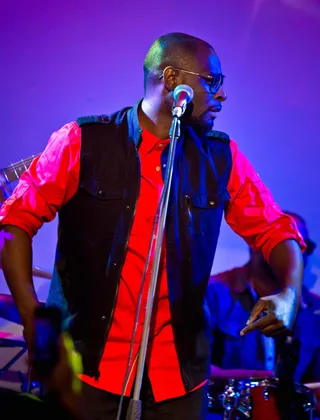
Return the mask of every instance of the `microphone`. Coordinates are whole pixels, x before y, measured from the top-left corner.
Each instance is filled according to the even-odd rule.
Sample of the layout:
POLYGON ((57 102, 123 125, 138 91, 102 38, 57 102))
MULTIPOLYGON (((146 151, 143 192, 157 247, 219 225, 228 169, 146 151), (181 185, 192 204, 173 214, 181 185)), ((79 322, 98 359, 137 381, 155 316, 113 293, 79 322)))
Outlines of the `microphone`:
POLYGON ((180 118, 184 113, 186 109, 187 104, 191 102, 193 98, 194 94, 193 90, 190 86, 186 85, 178 85, 174 90, 173 94, 174 102, 172 112, 172 116, 175 117, 180 118))

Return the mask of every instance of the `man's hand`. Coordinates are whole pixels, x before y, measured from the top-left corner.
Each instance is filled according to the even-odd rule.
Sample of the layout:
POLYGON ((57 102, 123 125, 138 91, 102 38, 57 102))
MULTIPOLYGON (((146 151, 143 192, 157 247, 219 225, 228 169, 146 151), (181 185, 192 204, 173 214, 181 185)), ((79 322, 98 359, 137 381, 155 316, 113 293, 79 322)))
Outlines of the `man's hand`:
POLYGON ((76 351, 71 337, 66 333, 62 333, 59 344, 59 359, 48 378, 44 378, 45 387, 47 391, 63 395, 79 394, 81 391, 81 382, 77 375, 82 374, 82 362, 81 355, 76 351))
POLYGON ((62 333, 59 343, 59 360, 47 378, 40 378, 44 384, 47 394, 54 398, 69 415, 74 420, 88 420, 87 409, 81 391, 81 385, 82 383, 78 376, 82 373, 82 362, 81 355, 76 351, 71 337, 66 333, 62 333))
POLYGON ((296 293, 293 288, 286 288, 285 290, 277 294, 261 298, 256 304, 252 310, 249 320, 247 322, 247 326, 239 334, 243 335, 254 330, 260 330, 264 335, 274 337, 280 334, 283 334, 290 331, 296 316, 299 304, 296 293))

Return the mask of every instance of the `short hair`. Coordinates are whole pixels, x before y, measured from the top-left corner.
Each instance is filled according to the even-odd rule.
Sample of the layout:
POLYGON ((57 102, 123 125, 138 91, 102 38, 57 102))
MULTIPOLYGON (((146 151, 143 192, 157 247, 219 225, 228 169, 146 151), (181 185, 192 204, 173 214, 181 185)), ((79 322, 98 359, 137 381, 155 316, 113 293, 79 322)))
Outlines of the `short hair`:
POLYGON ((186 68, 191 70, 190 65, 195 61, 197 52, 201 46, 214 50, 214 48, 207 42, 199 38, 183 33, 174 32, 160 36, 151 46, 144 60, 144 83, 145 91, 148 85, 153 85, 157 83, 162 72, 165 68, 170 65, 177 68, 186 68))
POLYGON ((304 218, 300 215, 294 212, 285 210, 282 209, 283 213, 284 213, 288 215, 293 218, 298 219, 299 219, 301 223, 305 226, 306 226, 306 222, 304 218))

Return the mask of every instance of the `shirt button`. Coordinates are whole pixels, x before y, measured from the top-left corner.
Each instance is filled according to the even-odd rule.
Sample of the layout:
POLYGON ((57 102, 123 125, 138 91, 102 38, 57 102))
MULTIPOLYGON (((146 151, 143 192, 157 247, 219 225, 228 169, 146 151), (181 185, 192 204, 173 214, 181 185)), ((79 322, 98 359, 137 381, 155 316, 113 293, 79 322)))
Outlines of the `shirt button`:
POLYGON ((161 149, 163 147, 163 143, 160 143, 159 146, 161 149))
POLYGON ((157 166, 156 168, 156 172, 157 170, 159 173, 160 169, 160 166, 157 166))
POLYGON ((209 201, 209 203, 211 206, 215 205, 215 202, 213 201, 209 201))
POLYGON ((104 315, 102 315, 101 318, 102 321, 105 321, 106 320, 106 316, 104 315))
POLYGON ((126 210, 129 211, 131 209, 129 205, 126 205, 126 210))
POLYGON ((163 164, 163 168, 166 168, 166 164, 163 164))
POLYGON ((103 190, 99 190, 98 193, 99 196, 103 196, 104 195, 104 191, 103 190))

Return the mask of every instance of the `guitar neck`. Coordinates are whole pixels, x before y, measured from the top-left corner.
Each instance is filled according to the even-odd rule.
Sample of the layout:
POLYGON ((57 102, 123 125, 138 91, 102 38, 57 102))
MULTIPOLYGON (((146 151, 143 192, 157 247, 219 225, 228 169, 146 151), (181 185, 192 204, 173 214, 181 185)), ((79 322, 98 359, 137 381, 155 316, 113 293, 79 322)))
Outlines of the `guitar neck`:
POLYGON ((6 182, 9 183, 13 182, 19 179, 22 174, 30 165, 36 156, 37 155, 33 155, 27 159, 23 159, 5 168, 1 169, 0 170, 0 174, 2 173, 6 182))

